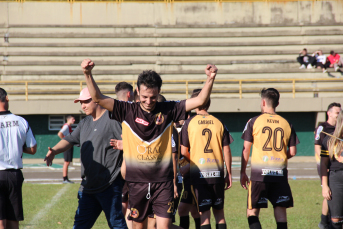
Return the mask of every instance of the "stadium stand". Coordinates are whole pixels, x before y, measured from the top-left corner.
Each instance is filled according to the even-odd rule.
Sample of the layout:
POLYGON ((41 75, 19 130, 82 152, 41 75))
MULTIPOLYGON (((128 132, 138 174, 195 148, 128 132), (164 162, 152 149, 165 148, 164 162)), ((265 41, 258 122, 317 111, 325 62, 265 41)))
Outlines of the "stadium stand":
POLYGON ((208 63, 214 63, 219 67, 218 82, 213 89, 216 97, 255 97, 262 86, 277 87, 282 92, 288 92, 287 96, 292 97, 297 92, 302 97, 331 96, 336 92, 342 92, 343 81, 339 78, 343 74, 330 69, 326 75, 319 69, 300 69, 296 59, 300 49, 307 48, 310 53, 321 48, 327 56, 332 48, 338 53, 343 53, 343 26, 286 26, 237 27, 193 25, 184 26, 110 26, 106 25, 92 26, 82 25, 78 26, 58 25, 11 25, 7 28, 0 28, 0 36, 5 38, 1 41, 0 54, 4 58, 0 64, 1 85, 6 82, 9 93, 20 99, 27 93, 32 98, 53 99, 55 94, 63 94, 67 99, 80 92, 80 81, 84 80, 80 68, 80 62, 89 56, 96 64, 94 75, 98 81, 103 80, 102 86, 105 93, 112 94, 114 82, 124 80, 134 83, 139 73, 147 69, 152 69, 160 73, 164 81, 163 93, 167 93, 174 99, 185 98, 186 86, 188 93, 201 85, 203 77, 203 67, 208 63), (26 92, 24 81, 29 81, 26 92))

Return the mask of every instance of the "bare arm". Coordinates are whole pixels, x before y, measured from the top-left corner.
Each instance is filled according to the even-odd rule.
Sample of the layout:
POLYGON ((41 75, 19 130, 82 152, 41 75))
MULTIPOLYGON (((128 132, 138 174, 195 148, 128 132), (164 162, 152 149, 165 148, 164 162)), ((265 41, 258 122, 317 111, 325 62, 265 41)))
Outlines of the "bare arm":
POLYGON ((82 69, 85 76, 86 83, 91 96, 93 101, 111 112, 113 111, 114 102, 115 100, 109 97, 102 94, 99 88, 95 82, 92 75, 91 70, 94 68, 95 64, 89 59, 85 59, 81 64, 82 69))
POLYGON ((25 147, 23 148, 23 152, 29 154, 34 155, 36 153, 37 149, 37 144, 32 147, 25 147))
POLYGON ((52 162, 55 156, 56 155, 60 153, 64 152, 73 146, 73 144, 72 144, 67 141, 63 139, 61 141, 56 144, 53 148, 48 147, 48 152, 44 160, 45 161, 46 161, 47 166, 53 165, 52 164, 52 162))
POLYGON ((62 132, 58 132, 57 136, 58 134, 58 138, 59 136, 61 140, 62 138, 63 140, 64 136, 62 132))
POLYGON ((187 161, 191 161, 190 160, 189 148, 185 146, 181 145, 181 153, 185 158, 187 161))
POLYGON ((296 146, 291 146, 287 151, 287 159, 289 159, 295 156, 297 151, 296 146))
POLYGON ((174 198, 177 198, 178 197, 177 186, 177 172, 178 156, 178 152, 174 152, 176 153, 172 153, 173 165, 174 180, 173 178, 174 185, 174 198))
POLYGON ((207 77, 207 79, 203 88, 197 97, 188 99, 186 101, 186 110, 187 112, 192 110, 206 103, 210 97, 210 96, 215 78, 218 70, 216 66, 214 65, 207 65, 206 69, 205 70, 207 77))
POLYGON ((246 169, 248 162, 250 154, 250 150, 252 145, 252 142, 246 141, 244 141, 243 150, 242 149, 241 167, 241 171, 240 178, 241 186, 245 189, 247 189, 247 185, 249 185, 249 179, 247 175, 246 174, 246 169))
POLYGON ((321 149, 321 145, 315 145, 315 149, 314 147, 315 151, 315 153, 316 157, 320 158, 321 149))
POLYGON ((331 200, 331 191, 328 184, 328 172, 329 162, 330 158, 328 157, 321 157, 320 167, 321 169, 322 187, 322 194, 325 199, 330 200, 331 200))
POLYGON ((231 150, 229 145, 223 147, 223 151, 225 163, 226 164, 227 174, 225 182, 226 184, 225 190, 231 188, 232 184, 232 175, 231 171, 232 163, 232 157, 231 150))

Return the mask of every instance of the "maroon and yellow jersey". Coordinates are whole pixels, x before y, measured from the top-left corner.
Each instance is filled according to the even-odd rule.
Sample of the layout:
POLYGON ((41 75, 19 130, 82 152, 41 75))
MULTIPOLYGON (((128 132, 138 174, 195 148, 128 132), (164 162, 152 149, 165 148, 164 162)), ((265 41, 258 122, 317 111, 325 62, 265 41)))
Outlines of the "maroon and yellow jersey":
POLYGON ((249 120, 243 132, 242 139, 253 143, 251 163, 251 180, 255 181, 272 182, 287 181, 288 176, 287 165, 287 147, 296 146, 299 142, 294 129, 290 123, 287 120, 276 114, 272 114, 264 113, 249 120))
POLYGON ((155 108, 152 112, 147 112, 142 109, 139 103, 124 102, 115 100, 113 111, 109 117, 122 123, 123 155, 126 163, 126 180, 132 182, 163 182, 173 180, 172 142, 173 123, 186 118, 185 104, 185 100, 180 102, 172 101, 157 103, 155 108))
MULTIPOLYGON (((335 128, 336 127, 331 125, 327 122, 326 122, 319 124, 317 128, 315 130, 315 140, 314 144, 317 145, 323 145, 323 140, 326 136, 327 135, 322 132, 323 131, 327 133, 331 133, 334 132, 335 128)), ((315 154, 315 158, 318 165, 320 162, 320 157, 315 154)))
POLYGON ((190 174, 191 184, 196 184, 203 183, 212 184, 224 182, 224 164, 222 147, 232 143, 233 139, 226 128, 220 120, 211 115, 196 115, 186 121, 181 131, 181 145, 189 148, 190 152, 190 174))

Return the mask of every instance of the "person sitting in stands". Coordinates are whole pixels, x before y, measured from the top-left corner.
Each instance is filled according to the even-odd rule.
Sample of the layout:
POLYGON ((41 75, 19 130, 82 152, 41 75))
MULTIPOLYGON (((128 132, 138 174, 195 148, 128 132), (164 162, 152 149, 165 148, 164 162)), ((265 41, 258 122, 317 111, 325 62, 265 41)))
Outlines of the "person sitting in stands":
POLYGON ((330 66, 330 62, 328 61, 327 60, 326 54, 325 56, 322 51, 323 50, 319 50, 315 52, 314 51, 313 55, 316 59, 316 64, 317 68, 319 68, 323 70, 323 73, 326 73, 327 72, 327 68, 330 66))
POLYGON ((330 56, 329 54, 328 59, 330 62, 330 67, 332 67, 336 70, 334 71, 338 71, 343 64, 343 60, 338 53, 334 53, 336 52, 332 50, 330 52, 330 56))
POLYGON ((299 69, 303 69, 307 68, 308 69, 312 69, 315 62, 315 58, 307 54, 307 50, 305 47, 301 52, 300 50, 299 57, 298 55, 297 60, 301 66, 300 65, 299 69))

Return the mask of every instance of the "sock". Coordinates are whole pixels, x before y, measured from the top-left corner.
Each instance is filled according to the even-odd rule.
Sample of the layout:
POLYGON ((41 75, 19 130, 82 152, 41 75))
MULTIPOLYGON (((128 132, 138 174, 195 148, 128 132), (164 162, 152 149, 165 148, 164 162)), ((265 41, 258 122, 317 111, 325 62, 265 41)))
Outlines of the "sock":
POLYGON ((249 216, 248 218, 249 228, 252 229, 262 229, 260 222, 257 216, 249 216))
POLYGON ((200 229, 211 229, 211 225, 209 224, 205 224, 207 225, 202 225, 201 224, 200 229))
POLYGON ((330 224, 329 223, 328 216, 327 215, 323 215, 322 213, 321 218, 321 224, 326 225, 330 224))
POLYGON ((287 222, 277 222, 277 229, 287 229, 287 222))
POLYGON ((337 223, 331 222, 331 228, 334 229, 342 229, 342 223, 341 222, 337 223))
POLYGON ((199 229, 200 229, 200 218, 194 218, 195 225, 196 227, 194 228, 199 229))
POLYGON ((63 177, 64 182, 66 180, 68 180, 68 176, 67 176, 63 177))
MULTIPOLYGON (((180 225, 178 225, 184 229, 189 229, 189 215, 185 216, 180 216, 180 225)), ((200 220, 199 218, 199 222, 200 224, 200 220)))
POLYGON ((222 224, 216 224, 216 229, 227 229, 227 227, 226 223, 222 224))

